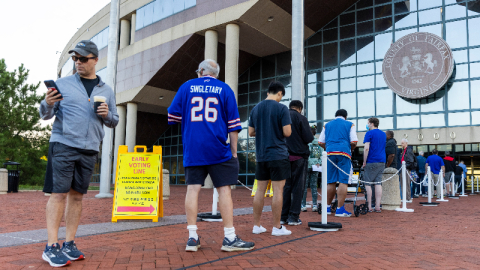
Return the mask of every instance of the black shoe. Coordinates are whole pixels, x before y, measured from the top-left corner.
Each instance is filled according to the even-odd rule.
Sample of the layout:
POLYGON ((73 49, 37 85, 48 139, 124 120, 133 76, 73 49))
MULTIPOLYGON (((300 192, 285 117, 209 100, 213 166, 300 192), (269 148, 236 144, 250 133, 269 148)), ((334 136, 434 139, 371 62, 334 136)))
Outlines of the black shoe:
POLYGON ((61 250, 65 256, 74 261, 79 260, 81 260, 85 258, 84 254, 80 251, 78 250, 74 241, 69 241, 71 242, 64 242, 61 250))
POLYGON ((186 247, 186 251, 195 252, 201 247, 200 242, 200 238, 199 236, 197 241, 196 239, 192 237, 188 239, 186 247))
POLYGON ((235 239, 232 241, 230 241, 226 238, 224 238, 223 243, 221 250, 230 252, 233 251, 242 251, 254 249, 255 245, 253 242, 246 242, 240 239, 238 235, 237 235, 235 239))
POLYGON ((302 223, 302 221, 298 218, 290 218, 287 220, 288 224, 289 225, 293 226, 297 225, 301 225, 302 223))
POLYGON ((71 262, 68 257, 65 256, 60 249, 60 245, 57 243, 50 246, 47 245, 42 255, 42 259, 49 263, 52 267, 62 267, 71 264, 71 262))

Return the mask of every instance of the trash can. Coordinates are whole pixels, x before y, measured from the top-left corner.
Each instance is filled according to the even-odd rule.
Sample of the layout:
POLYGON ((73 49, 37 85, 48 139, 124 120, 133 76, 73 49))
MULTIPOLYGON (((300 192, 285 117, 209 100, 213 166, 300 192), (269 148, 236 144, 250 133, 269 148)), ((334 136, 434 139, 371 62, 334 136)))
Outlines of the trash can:
POLYGON ((9 162, 3 163, 4 167, 8 169, 8 193, 12 192, 16 193, 18 192, 19 184, 19 174, 20 176, 19 166, 22 164, 15 162, 11 161, 7 161, 9 162), (6 166, 12 166, 10 167, 16 166, 16 169, 10 169, 6 166))

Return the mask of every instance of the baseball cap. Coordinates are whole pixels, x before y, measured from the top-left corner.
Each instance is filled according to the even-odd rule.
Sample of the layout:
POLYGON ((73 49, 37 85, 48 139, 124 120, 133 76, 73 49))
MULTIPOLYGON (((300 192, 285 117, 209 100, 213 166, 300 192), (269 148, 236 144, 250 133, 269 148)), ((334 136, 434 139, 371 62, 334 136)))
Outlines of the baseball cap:
POLYGON ((96 44, 89 40, 81 40, 75 47, 75 48, 67 52, 70 54, 74 52, 86 57, 87 56, 91 53, 96 56, 98 56, 98 49, 96 45, 96 44))

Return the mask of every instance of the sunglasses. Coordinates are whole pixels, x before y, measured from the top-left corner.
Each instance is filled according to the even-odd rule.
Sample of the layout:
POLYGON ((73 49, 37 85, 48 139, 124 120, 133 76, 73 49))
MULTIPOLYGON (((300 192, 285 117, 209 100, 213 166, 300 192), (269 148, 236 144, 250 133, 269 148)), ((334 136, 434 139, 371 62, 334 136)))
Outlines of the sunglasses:
POLYGON ((201 73, 204 69, 202 68, 198 69, 194 72, 197 74, 201 73))
POLYGON ((81 56, 83 57, 72 56, 72 59, 75 63, 78 59, 81 63, 85 63, 88 62, 89 59, 95 59, 98 57, 85 57, 81 56))

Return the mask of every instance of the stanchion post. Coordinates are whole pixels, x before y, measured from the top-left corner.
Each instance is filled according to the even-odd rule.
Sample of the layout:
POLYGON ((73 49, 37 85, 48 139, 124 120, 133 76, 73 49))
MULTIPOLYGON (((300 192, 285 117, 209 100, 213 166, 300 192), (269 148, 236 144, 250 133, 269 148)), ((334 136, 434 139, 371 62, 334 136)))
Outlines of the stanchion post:
POLYGON ((479 180, 478 175, 476 179, 476 184, 477 188, 476 191, 477 193, 480 192, 479 189, 479 180))
POLYGON ((452 175, 450 182, 452 191, 452 195, 454 198, 456 193, 455 178, 455 174, 452 174, 452 175))
POLYGON ((464 196, 469 196, 465 194, 465 182, 464 184, 465 177, 463 173, 462 174, 461 184, 462 186, 462 194, 458 196, 466 197, 464 196))
POLYGON ((404 160, 402 163, 402 192, 403 197, 402 208, 398 208, 394 209, 397 211, 404 212, 414 212, 414 209, 408 209, 406 206, 406 179, 407 175, 406 170, 406 164, 404 160))
POLYGON ((219 197, 218 192, 216 188, 214 188, 213 198, 212 209, 212 215, 217 215, 218 198, 219 197))
POLYGON ((438 199, 435 201, 448 202, 448 200, 444 199, 444 191, 443 193, 444 187, 444 181, 443 172, 444 171, 440 170, 439 177, 439 181, 437 187, 437 196, 438 194, 438 186, 440 186, 440 199, 438 199))
POLYGON ((436 206, 440 203, 434 202, 432 202, 433 184, 433 179, 430 166, 428 166, 427 171, 428 189, 428 202, 420 202, 421 205, 426 206, 436 206))
POLYGON ((472 174, 471 179, 471 191, 470 195, 476 195, 474 192, 474 177, 472 174))

